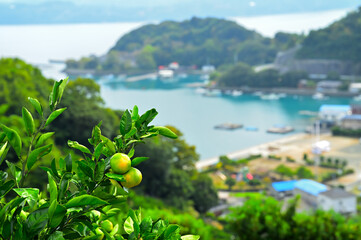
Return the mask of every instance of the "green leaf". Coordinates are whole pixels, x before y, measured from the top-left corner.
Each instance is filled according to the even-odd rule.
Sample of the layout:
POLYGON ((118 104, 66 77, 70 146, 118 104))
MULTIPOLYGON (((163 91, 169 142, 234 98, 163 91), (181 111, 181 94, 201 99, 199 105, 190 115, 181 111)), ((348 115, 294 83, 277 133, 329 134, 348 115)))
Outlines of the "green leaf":
POLYGON ((155 110, 157 109, 153 109, 155 108, 149 110, 141 116, 139 120, 141 124, 143 124, 147 126, 157 115, 159 113, 155 110))
POLYGON ((179 137, 176 134, 166 127, 161 126, 157 126, 155 127, 154 127, 150 130, 152 131, 154 130, 159 132, 160 135, 170 138, 175 139, 179 137))
POLYGON ((132 112, 132 116, 131 117, 133 121, 135 121, 139 119, 139 115, 138 111, 139 113, 138 108, 136 104, 133 108, 132 112))
POLYGON ((127 154, 129 158, 132 158, 133 157, 135 152, 134 147, 132 147, 128 153, 129 154, 127 154))
POLYGON ((36 99, 29 97, 28 99, 29 101, 35 109, 39 114, 41 116, 43 116, 43 110, 41 105, 39 101, 36 99))
POLYGON ((17 167, 12 163, 6 160, 6 162, 9 168, 12 175, 15 179, 17 183, 19 183, 22 177, 21 174, 21 169, 17 167))
POLYGON ((59 94, 59 87, 61 83, 61 81, 55 81, 53 87, 52 91, 49 96, 49 106, 51 111, 53 111, 55 107, 59 94))
POLYGON ((75 141, 68 140, 68 146, 75 149, 79 150, 84 153, 91 154, 90 150, 86 147, 83 145, 82 145, 75 141))
POLYGON ((142 162, 149 159, 149 157, 137 157, 133 159, 132 158, 131 165, 132 167, 136 166, 142 162))
POLYGON ((137 131, 138 130, 134 127, 132 127, 130 131, 125 135, 125 139, 128 139, 132 137, 137 131))
POLYGON ((1 104, 0 107, 0 115, 4 115, 6 113, 10 106, 9 104, 1 104))
POLYGON ((105 175, 108 177, 117 181, 125 181, 125 179, 123 175, 116 174, 112 173, 106 173, 105 175))
POLYGON ((36 145, 34 146, 37 148, 41 146, 44 142, 52 136, 54 135, 54 132, 46 132, 48 133, 41 134, 37 141, 36 145))
POLYGON ((62 177, 60 181, 59 188, 59 201, 65 197, 65 194, 67 190, 69 185, 69 181, 72 177, 72 173, 66 172, 62 177))
POLYGON ((56 181, 55 181, 49 172, 47 172, 48 176, 49 186, 50 202, 51 204, 52 202, 57 200, 58 192, 56 181))
POLYGON ((22 116, 26 130, 29 136, 33 134, 35 130, 35 127, 34 120, 30 112, 24 107, 22 109, 22 116))
POLYGON ((196 240, 200 239, 200 236, 198 235, 183 235, 185 236, 181 236, 181 240, 196 240))
POLYGON ((68 172, 72 172, 72 158, 70 154, 69 154, 65 157, 64 161, 65 159, 66 167, 66 171, 68 172))
POLYGON ((5 218, 9 212, 11 212, 12 209, 17 207, 25 201, 25 199, 23 198, 19 198, 17 197, 13 199, 0 209, 0 226, 2 225, 5 219, 5 218))
POLYGON ((101 134, 101 131, 99 126, 95 126, 92 131, 92 137, 93 143, 91 144, 96 145, 99 143, 101 134))
POLYGON ((127 109, 123 114, 120 121, 120 132, 123 136, 128 133, 131 129, 132 125, 132 119, 129 111, 127 109))
POLYGON ((84 174, 92 179, 93 179, 94 176, 92 175, 94 174, 92 168, 88 166, 86 162, 84 161, 78 161, 78 166, 80 169, 84 174))
POLYGON ((29 154, 28 163, 29 170, 37 160, 50 153, 52 149, 53 145, 54 144, 49 144, 35 149, 29 154))
POLYGON ((74 198, 67 202, 65 205, 66 208, 78 207, 87 206, 104 205, 108 204, 107 202, 102 200, 99 198, 89 195, 85 194, 74 198))
POLYGON ((142 235, 148 233, 152 232, 151 231, 153 222, 151 217, 147 216, 149 217, 144 218, 141 222, 140 227, 140 234, 142 235))
POLYGON ((60 103, 64 90, 68 82, 68 77, 60 81, 59 90, 57 102, 60 103))
POLYGON ((104 143, 105 141, 105 147, 107 148, 103 148, 103 154, 108 157, 109 157, 115 154, 116 152, 115 147, 113 142, 107 138, 103 136, 100 136, 101 139, 104 143))
POLYGON ((59 231, 55 231, 54 233, 49 236, 48 240, 65 240, 64 235, 63 237, 63 232, 59 231))
POLYGON ((15 151, 18 157, 19 156, 20 158, 22 148, 22 144, 21 139, 18 133, 14 130, 5 126, 6 125, 1 124, 1 127, 5 133, 11 145, 15 151))
POLYGON ((133 221, 131 217, 129 217, 125 220, 124 225, 124 229, 126 233, 131 234, 133 231, 134 233, 133 221))
POLYGON ((32 237, 39 234, 45 227, 47 223, 48 219, 48 208, 43 208, 41 209, 35 210, 34 212, 30 213, 25 222, 26 232, 27 230, 28 234, 29 239, 30 239, 34 238, 32 237))
POLYGON ((45 125, 46 126, 48 125, 53 121, 61 114, 67 109, 66 107, 64 108, 58 109, 50 114, 50 115, 47 119, 45 125))
POLYGON ((0 165, 1 165, 6 156, 7 152, 5 151, 7 146, 7 143, 9 142, 5 142, 5 143, 0 149, 0 165))
POLYGON ((36 162, 37 160, 51 152, 52 148, 53 145, 51 144, 44 146, 33 150, 29 155, 27 162, 27 167, 29 171, 30 171, 33 166, 36 162))
POLYGON ((58 178, 60 178, 59 174, 57 170, 56 165, 55 159, 54 157, 51 163, 51 170, 54 176, 58 178))
POLYGON ((180 230, 179 226, 174 224, 170 224, 166 229, 164 232, 164 239, 179 239, 179 237, 177 238, 173 238, 178 235, 179 235, 179 230, 180 230))
POLYGON ((48 215, 49 222, 49 226, 53 228, 57 227, 62 221, 67 212, 67 209, 63 206, 58 204, 57 201, 53 201, 50 206, 49 208, 48 215))
POLYGON ((105 144, 104 142, 100 142, 96 147, 94 151, 94 156, 97 161, 102 153, 103 148, 105 144))
POLYGON ((15 185, 15 181, 14 180, 10 180, 5 183, 1 185, 0 186, 0 199, 6 195, 15 185))
POLYGON ((33 208, 37 202, 39 197, 39 189, 35 188, 14 188, 13 190, 21 197, 25 198, 28 203, 31 209, 32 208, 33 208))
POLYGON ((105 161, 103 160, 99 160, 101 161, 98 161, 96 168, 94 179, 96 181, 101 181, 102 177, 103 178, 105 170, 106 164, 105 166, 105 161))

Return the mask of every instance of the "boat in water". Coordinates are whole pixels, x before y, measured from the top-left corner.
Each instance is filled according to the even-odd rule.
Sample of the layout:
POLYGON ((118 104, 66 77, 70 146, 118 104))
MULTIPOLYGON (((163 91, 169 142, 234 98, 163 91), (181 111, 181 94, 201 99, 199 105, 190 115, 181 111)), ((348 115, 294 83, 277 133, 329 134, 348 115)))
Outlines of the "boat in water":
POLYGON ((280 98, 281 97, 276 94, 272 93, 271 94, 263 95, 262 95, 259 97, 263 100, 279 100, 280 98))
POLYGON ((236 97, 240 96, 244 93, 240 90, 234 90, 231 92, 231 96, 236 97))
POLYGON ((271 128, 267 129, 267 133, 269 133, 284 134, 294 131, 294 128, 290 126, 280 125, 275 125, 271 128))
POLYGON ((356 101, 361 101, 361 95, 360 95, 353 97, 353 100, 356 101))
POLYGON ((220 90, 216 89, 209 89, 207 90, 206 90, 204 94, 203 95, 203 96, 212 97, 218 97, 222 96, 222 92, 220 90))
POLYGON ((197 87, 195 91, 197 94, 201 94, 202 95, 206 93, 208 91, 206 89, 202 87, 198 87, 198 89, 197 87))
POLYGON ((319 92, 315 93, 312 97, 313 99, 318 100, 322 100, 326 99, 325 95, 319 92))
POLYGON ((228 123, 224 123, 222 124, 217 125, 213 128, 217 129, 226 130, 233 130, 238 129, 243 127, 243 125, 242 124, 228 123))

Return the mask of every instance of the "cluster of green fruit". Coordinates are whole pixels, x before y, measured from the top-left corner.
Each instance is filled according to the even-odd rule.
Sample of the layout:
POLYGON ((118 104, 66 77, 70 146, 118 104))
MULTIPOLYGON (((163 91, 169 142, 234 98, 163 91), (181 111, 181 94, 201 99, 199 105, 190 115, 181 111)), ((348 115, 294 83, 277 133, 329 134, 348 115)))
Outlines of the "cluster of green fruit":
POLYGON ((141 172, 137 169, 131 166, 131 161, 128 155, 121 153, 117 153, 112 156, 110 160, 110 164, 111 168, 114 173, 123 175, 125 181, 121 182, 122 186, 127 188, 131 188, 136 186, 140 184, 142 180, 142 176, 141 172))

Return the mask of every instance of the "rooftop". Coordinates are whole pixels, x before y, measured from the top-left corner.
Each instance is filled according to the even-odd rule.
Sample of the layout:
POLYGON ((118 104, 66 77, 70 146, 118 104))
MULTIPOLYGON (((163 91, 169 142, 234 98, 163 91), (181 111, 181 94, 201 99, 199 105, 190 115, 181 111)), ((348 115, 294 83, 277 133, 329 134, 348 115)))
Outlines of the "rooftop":
POLYGON ((294 186, 297 181, 298 180, 292 180, 290 181, 284 181, 278 182, 274 182, 271 184, 274 189, 278 192, 287 191, 293 190, 294 188, 294 186))
POLYGON ((343 119, 350 120, 361 120, 361 114, 355 114, 353 115, 348 115, 343 118, 343 119))
POLYGON ((330 198, 336 199, 337 198, 341 198, 354 197, 356 196, 350 193, 345 191, 345 190, 338 188, 333 188, 333 189, 319 193, 330 198))
POLYGON ((319 193, 327 191, 327 186, 325 185, 312 180, 307 179, 304 179, 297 181, 294 186, 294 187, 299 189, 312 195, 313 195, 317 196, 319 193))
POLYGON ((321 105, 320 110, 320 112, 325 111, 351 111, 351 107, 348 105, 333 105, 323 104, 325 105, 321 105))

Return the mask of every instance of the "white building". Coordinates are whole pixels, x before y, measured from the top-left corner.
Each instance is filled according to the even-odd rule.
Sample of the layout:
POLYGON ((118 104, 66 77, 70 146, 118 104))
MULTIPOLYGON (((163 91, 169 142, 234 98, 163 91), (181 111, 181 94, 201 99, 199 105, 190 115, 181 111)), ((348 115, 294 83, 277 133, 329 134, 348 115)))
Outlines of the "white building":
POLYGON ((356 93, 360 93, 361 91, 361 83, 351 83, 349 86, 349 92, 356 93))
POLYGON ((214 72, 216 68, 214 67, 216 66, 210 65, 206 65, 202 66, 202 71, 206 73, 210 73, 214 72))
POLYGON ((312 180, 307 179, 303 179, 298 181, 294 184, 294 195, 298 195, 298 193, 301 197, 301 200, 308 204, 309 205, 314 208, 316 208, 318 204, 317 199, 317 198, 319 194, 328 190, 327 186, 325 185, 312 180))
POLYGON ((348 105, 329 105, 325 104, 321 106, 319 110, 319 115, 321 119, 322 120, 331 122, 338 123, 342 120, 341 119, 348 115, 351 115, 352 111, 351 112, 351 107, 348 105))
POLYGON ((355 130, 361 129, 361 115, 359 114, 355 114, 357 115, 349 115, 344 117, 341 122, 341 127, 343 128, 355 130))
POLYGON ((319 193, 317 197, 317 199, 318 207, 324 210, 329 210, 333 209, 336 212, 344 214, 351 214, 356 213, 357 209, 356 208, 357 203, 356 198, 356 196, 339 188, 333 188, 333 189, 319 193))

